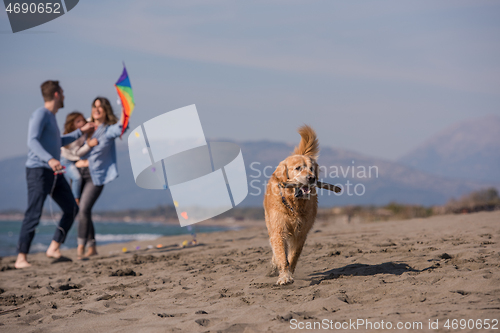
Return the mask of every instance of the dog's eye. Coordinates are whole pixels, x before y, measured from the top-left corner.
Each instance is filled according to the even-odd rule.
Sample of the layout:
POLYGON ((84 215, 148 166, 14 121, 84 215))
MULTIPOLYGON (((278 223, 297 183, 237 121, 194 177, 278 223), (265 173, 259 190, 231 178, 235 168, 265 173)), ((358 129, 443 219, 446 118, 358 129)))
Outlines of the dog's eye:
POLYGON ((314 171, 314 167, 312 167, 310 169, 312 173, 314 171))
POLYGON ((295 170, 300 171, 301 167, 299 166, 295 168, 295 170))

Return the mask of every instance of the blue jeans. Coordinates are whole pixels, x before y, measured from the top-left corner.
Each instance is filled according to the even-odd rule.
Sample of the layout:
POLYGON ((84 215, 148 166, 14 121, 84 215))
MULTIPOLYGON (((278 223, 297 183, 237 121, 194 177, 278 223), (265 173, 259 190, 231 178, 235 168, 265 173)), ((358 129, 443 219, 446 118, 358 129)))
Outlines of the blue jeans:
POLYGON ((35 234, 35 230, 40 220, 44 203, 47 195, 51 194, 53 199, 59 206, 64 211, 53 237, 53 240, 59 243, 64 243, 66 237, 70 229, 79 210, 66 179, 61 175, 55 176, 53 170, 46 168, 40 167, 38 168, 26 168, 26 175, 28 191, 28 207, 25 213, 21 228, 18 245, 18 253, 29 253, 30 246, 35 234))
POLYGON ((67 181, 71 186, 72 193, 75 199, 79 199, 80 197, 82 181, 82 178, 78 169, 75 165, 75 162, 65 159, 67 158, 61 157, 60 161, 61 165, 65 166, 66 168, 65 177, 67 181))

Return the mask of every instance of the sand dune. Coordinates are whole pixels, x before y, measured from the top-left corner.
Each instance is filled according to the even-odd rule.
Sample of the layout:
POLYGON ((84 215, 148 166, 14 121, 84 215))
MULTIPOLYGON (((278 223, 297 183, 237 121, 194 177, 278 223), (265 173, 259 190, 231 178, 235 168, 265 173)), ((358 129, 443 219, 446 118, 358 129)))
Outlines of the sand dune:
MULTIPOLYGON (((140 250, 122 254, 121 248, 145 247, 153 242, 149 241, 99 247, 100 256, 87 261, 76 261, 73 250, 63 252, 74 260, 52 264, 43 254, 29 256, 35 267, 20 271, 12 269, 14 258, 2 258, 0 277, 0 311, 11 310, 0 314, 0 331, 5 332, 289 332, 300 325, 328 324, 332 331, 341 324, 359 320, 369 321, 374 325, 391 322, 394 331, 449 332, 444 326, 448 319, 489 319, 489 323, 500 318, 500 211, 465 215, 450 215, 404 221, 348 224, 317 221, 308 239, 292 285, 280 287, 274 285, 277 278, 267 276, 271 254, 264 221, 244 230, 199 235, 200 246, 182 249, 177 246, 186 236, 162 238, 154 242, 163 244, 161 249, 140 250), (397 330, 395 325, 422 322, 422 329, 397 330), (429 329, 429 321, 438 322, 439 330, 429 329)), ((360 325, 354 332, 371 331, 369 326, 360 325)), ((499 331, 500 322, 495 330, 462 329, 458 331, 499 331)), ((316 331, 329 331, 316 326, 316 331)))

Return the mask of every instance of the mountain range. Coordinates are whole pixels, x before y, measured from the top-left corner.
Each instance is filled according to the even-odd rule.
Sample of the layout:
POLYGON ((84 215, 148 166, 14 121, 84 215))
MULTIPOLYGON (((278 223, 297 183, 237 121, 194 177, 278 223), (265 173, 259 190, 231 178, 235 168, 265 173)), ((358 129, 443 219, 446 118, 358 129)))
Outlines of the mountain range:
POLYGON ((428 173, 449 178, 464 179, 500 183, 500 116, 491 115, 484 117, 460 122, 440 132, 402 157, 397 161, 403 164, 428 173))
MULTIPOLYGON (((459 124, 445 130, 396 162, 369 156, 339 148, 321 147, 319 162, 323 181, 341 185, 345 190, 339 195, 322 189, 319 199, 320 205, 324 207, 350 205, 382 205, 392 202, 430 206, 443 204, 449 200, 478 189, 500 184, 499 167, 500 152, 499 148, 500 118, 494 116, 459 124)), ((117 142, 119 178, 105 186, 103 193, 95 206, 95 210, 119 210, 135 208, 151 208, 160 205, 173 205, 172 199, 168 190, 146 190, 138 187, 134 181, 125 139, 117 142)), ((287 157, 295 145, 268 141, 256 141, 254 142, 236 142, 241 147, 246 168, 249 187, 249 194, 240 206, 261 206, 267 180, 281 160, 287 157)), ((25 155, 0 161, 0 210, 18 209, 23 211, 26 207, 27 195, 25 176, 25 155)), ((55 210, 58 205, 52 204, 55 210)))

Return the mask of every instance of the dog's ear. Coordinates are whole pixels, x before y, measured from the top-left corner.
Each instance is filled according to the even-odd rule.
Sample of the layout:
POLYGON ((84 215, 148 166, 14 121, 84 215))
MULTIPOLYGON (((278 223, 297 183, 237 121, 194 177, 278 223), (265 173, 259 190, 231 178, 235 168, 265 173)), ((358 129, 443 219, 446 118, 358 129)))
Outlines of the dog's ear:
POLYGON ((282 161, 278 166, 273 175, 281 182, 286 182, 288 179, 288 170, 285 161, 282 161))

